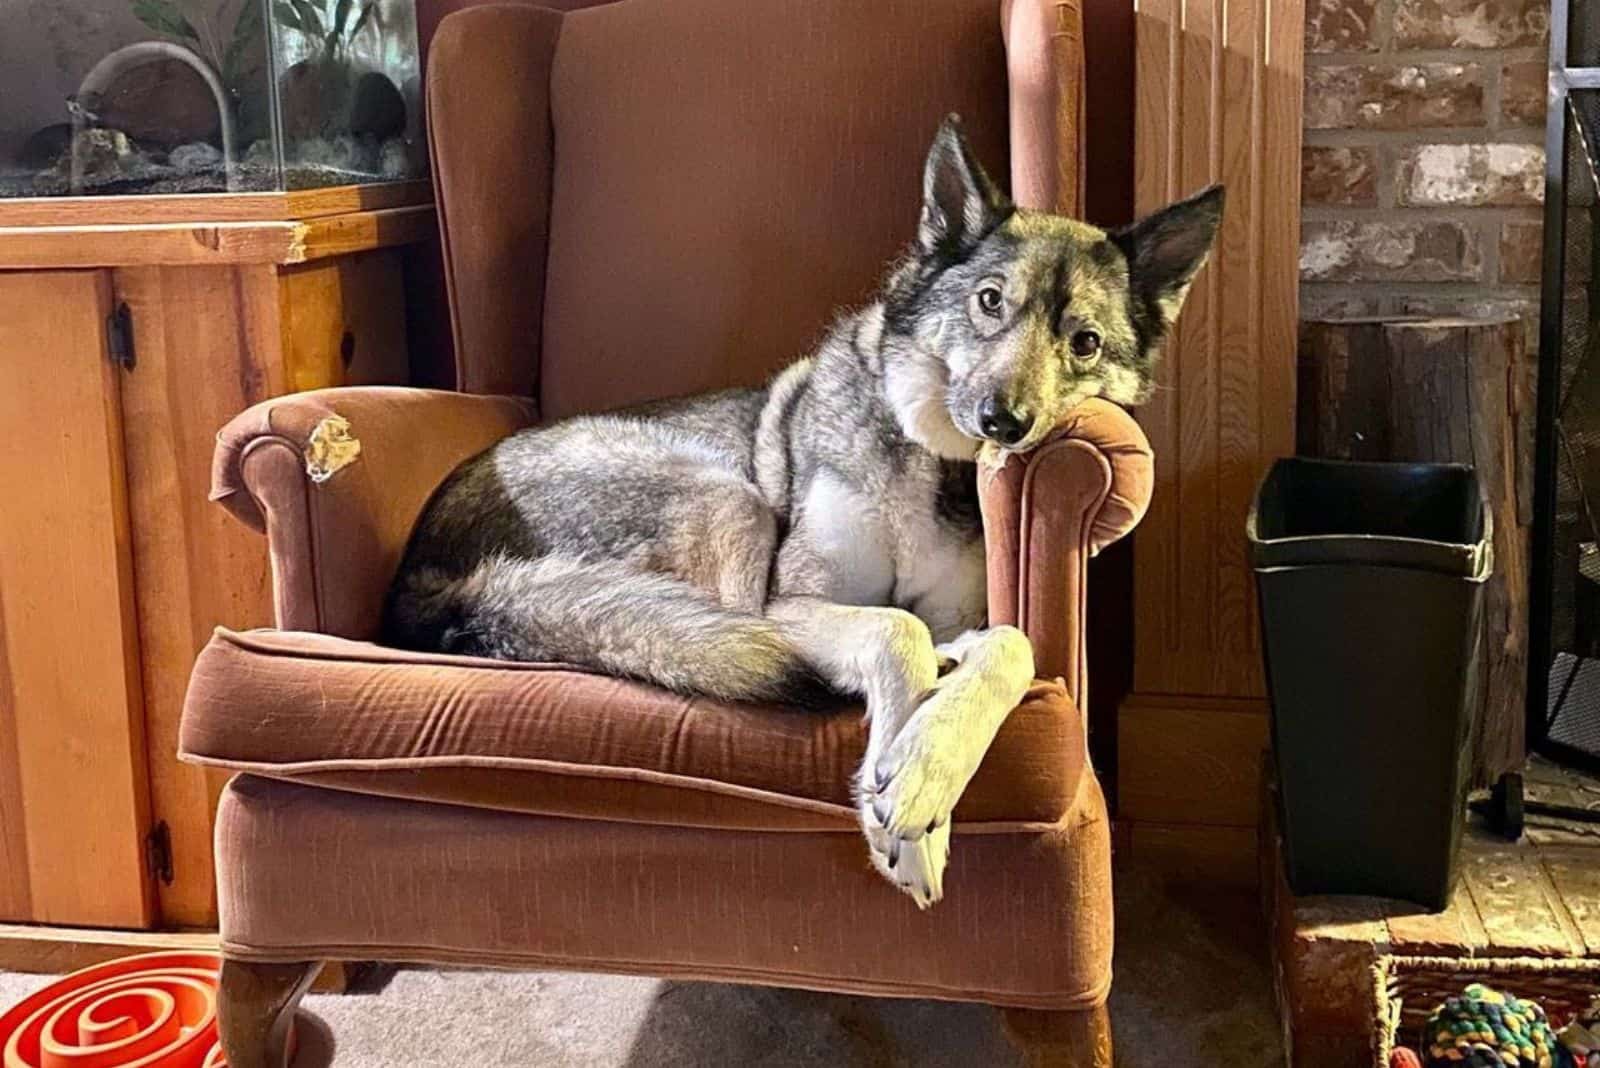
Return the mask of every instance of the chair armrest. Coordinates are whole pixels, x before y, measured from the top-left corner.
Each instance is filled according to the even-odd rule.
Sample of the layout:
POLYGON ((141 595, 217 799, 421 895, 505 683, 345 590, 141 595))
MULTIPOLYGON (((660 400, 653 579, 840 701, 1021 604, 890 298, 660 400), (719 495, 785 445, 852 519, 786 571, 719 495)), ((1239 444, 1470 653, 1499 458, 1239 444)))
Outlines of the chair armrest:
POLYGON ((238 415, 219 432, 213 463, 211 496, 247 525, 267 535, 272 571, 277 626, 364 640, 377 634, 384 595, 417 518, 431 493, 458 463, 535 420, 534 402, 520 398, 472 395, 398 387, 349 387, 308 392, 265 401, 238 415))
POLYGON ((1062 677, 1079 708, 1087 706, 1085 627, 1088 559, 1133 529, 1146 512, 1153 485, 1153 453, 1141 428, 1124 410, 1102 400, 1091 400, 1076 408, 1052 435, 1026 456, 984 455, 980 461, 979 490, 985 531, 990 624, 1015 624, 1027 634, 1034 647, 1037 673, 1042 677, 1062 677))

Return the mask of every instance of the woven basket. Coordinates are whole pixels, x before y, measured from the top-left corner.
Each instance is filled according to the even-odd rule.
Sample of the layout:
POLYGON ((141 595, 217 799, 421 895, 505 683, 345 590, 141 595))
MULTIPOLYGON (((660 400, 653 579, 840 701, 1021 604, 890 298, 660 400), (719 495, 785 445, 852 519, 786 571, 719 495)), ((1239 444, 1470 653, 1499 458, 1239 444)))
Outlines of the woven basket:
POLYGON ((1378 1066, 1387 1066, 1390 1053, 1397 1044, 1418 1048, 1423 1027, 1430 1012, 1449 997, 1459 995, 1468 984, 1479 982, 1507 994, 1541 1003, 1553 1029, 1558 1032, 1600 993, 1600 959, 1486 958, 1387 956, 1374 968, 1379 1017, 1375 1039, 1378 1066))

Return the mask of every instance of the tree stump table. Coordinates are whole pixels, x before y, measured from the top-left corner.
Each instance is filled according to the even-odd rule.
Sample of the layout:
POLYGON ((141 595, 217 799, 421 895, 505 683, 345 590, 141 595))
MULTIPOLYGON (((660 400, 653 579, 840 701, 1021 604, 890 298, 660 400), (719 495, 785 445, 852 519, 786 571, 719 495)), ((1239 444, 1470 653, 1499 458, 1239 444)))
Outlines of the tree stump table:
POLYGON ((1534 414, 1523 323, 1514 318, 1405 318, 1313 319, 1302 324, 1299 353, 1297 451, 1300 456, 1366 461, 1400 461, 1472 464, 1477 470, 1494 524, 1495 571, 1486 591, 1483 703, 1474 748, 1474 781, 1481 786, 1523 766, 1527 653, 1527 601, 1532 505, 1532 426, 1534 414))

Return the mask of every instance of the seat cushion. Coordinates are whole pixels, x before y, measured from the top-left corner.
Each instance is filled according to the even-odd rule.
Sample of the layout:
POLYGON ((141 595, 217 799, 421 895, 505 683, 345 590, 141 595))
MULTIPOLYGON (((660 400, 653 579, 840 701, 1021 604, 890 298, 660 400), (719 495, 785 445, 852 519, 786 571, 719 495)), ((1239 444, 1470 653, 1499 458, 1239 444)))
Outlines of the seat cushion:
MULTIPOLYGON (((180 755, 194 763, 361 792, 535 813, 690 826, 771 829, 853 829, 852 776, 864 752, 865 730, 860 706, 813 712, 683 697, 651 686, 561 665, 516 663, 400 650, 318 634, 270 630, 235 632, 219 629, 196 660, 180 732, 180 755)), ((954 815, 964 831, 1056 823, 1071 809, 1088 769, 1081 718, 1060 682, 1038 682, 1006 722, 954 815)))

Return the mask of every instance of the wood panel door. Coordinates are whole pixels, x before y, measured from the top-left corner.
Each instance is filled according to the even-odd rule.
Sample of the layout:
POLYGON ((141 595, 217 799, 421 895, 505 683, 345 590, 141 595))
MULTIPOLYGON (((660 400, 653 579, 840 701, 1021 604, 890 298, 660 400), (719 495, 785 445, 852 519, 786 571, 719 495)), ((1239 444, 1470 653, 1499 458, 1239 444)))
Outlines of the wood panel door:
POLYGON ((86 271, 0 272, 0 486, 0 507, 8 518, 0 545, 0 920, 142 928, 153 922, 155 903, 143 845, 150 826, 118 374, 107 350, 107 317, 112 307, 107 273, 86 271))
MULTIPOLYGON (((1254 822, 1255 763, 1266 735, 1263 676, 1253 580, 1243 527, 1255 484, 1275 457, 1293 454, 1304 0, 1141 0, 1136 14, 1135 201, 1141 215, 1216 181, 1227 185, 1227 206, 1216 253, 1194 286, 1161 366, 1155 398, 1137 414, 1156 451, 1156 482, 1152 506, 1134 538, 1134 691, 1119 714, 1120 815, 1151 835, 1176 824, 1230 827, 1254 822)), ((1213 836, 1234 852, 1247 838, 1234 830, 1213 836)))
POLYGON ((261 538, 208 500, 211 458, 218 429, 249 405, 285 390, 279 358, 277 279, 274 267, 142 267, 114 271, 116 299, 128 307, 137 362, 123 374, 122 397, 144 687, 148 759, 154 818, 165 826, 171 877, 157 885, 162 926, 209 927, 216 922, 211 816, 226 775, 177 762, 177 735, 189 674, 196 655, 217 625, 241 628, 270 625, 272 614, 270 568, 261 538))
POLYGON ((239 629, 272 625, 271 570, 264 539, 207 499, 216 432, 239 412, 260 401, 297 390, 360 384, 404 384, 409 370, 399 249, 382 249, 300 265, 152 266, 118 268, 113 273, 115 299, 128 307, 136 360, 121 381, 143 679, 148 768, 154 820, 165 829, 170 871, 158 884, 159 922, 168 927, 213 927, 217 921, 212 839, 217 796, 228 775, 180 763, 175 756, 184 698, 194 658, 218 625, 239 629))

